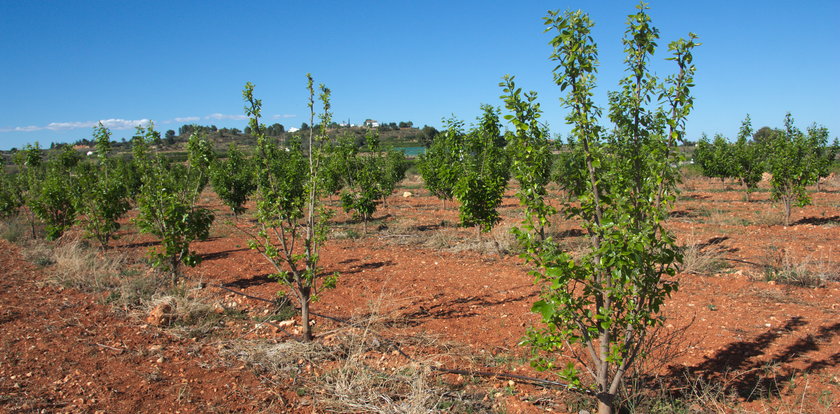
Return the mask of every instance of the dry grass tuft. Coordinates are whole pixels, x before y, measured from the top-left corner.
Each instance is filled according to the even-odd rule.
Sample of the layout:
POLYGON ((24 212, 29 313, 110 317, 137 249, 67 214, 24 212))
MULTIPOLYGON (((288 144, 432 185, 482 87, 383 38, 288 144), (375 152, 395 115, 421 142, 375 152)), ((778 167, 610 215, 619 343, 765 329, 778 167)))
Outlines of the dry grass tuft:
POLYGON ((762 276, 765 281, 770 281, 802 287, 819 287, 824 285, 826 281, 840 281, 840 265, 825 258, 821 259, 812 257, 801 259, 794 258, 786 249, 771 246, 762 260, 763 268, 762 276))
POLYGON ((690 242, 680 248, 683 255, 683 262, 679 269, 680 272, 704 275, 713 275, 731 267, 723 258, 724 249, 719 245, 711 245, 705 246, 695 242, 690 242))
POLYGON ((150 310, 162 304, 167 304, 171 310, 168 316, 167 324, 170 331, 178 336, 186 338, 194 338, 207 336, 218 330, 226 313, 218 313, 214 304, 198 295, 195 290, 177 290, 172 292, 155 294, 150 300, 146 301, 137 316, 143 317, 148 314, 150 310))
POLYGON ((42 257, 47 251, 47 258, 54 266, 50 267, 49 281, 64 287, 95 293, 107 293, 104 301, 124 310, 137 308, 147 301, 156 293, 162 290, 165 283, 158 275, 150 271, 126 253, 113 250, 104 252, 90 246, 86 241, 71 240, 64 243, 49 245, 43 243, 31 245, 24 250, 26 256, 42 257))
POLYGON ((473 237, 465 240, 455 241, 455 244, 450 246, 447 250, 456 253, 466 251, 472 251, 484 255, 497 255, 501 257, 509 255, 516 254, 519 250, 518 243, 514 235, 511 230, 514 226, 510 224, 505 224, 494 227, 488 234, 483 234, 480 240, 473 237))
POLYGON ((759 226, 766 226, 770 227, 775 226, 780 226, 784 225, 784 214, 781 210, 772 208, 759 208, 755 213, 753 218, 752 223, 759 226))
POLYGON ((49 246, 52 258, 56 266, 52 270, 51 278, 55 282, 65 287, 74 288, 91 292, 100 292, 108 290, 112 290, 121 284, 120 277, 122 272, 131 262, 125 254, 116 253, 112 254, 104 254, 89 246, 84 242, 76 240, 53 246, 49 246))
POLYGON ((22 215, 16 215, 0 219, 0 237, 12 243, 20 243, 30 239, 31 237, 31 230, 29 225, 22 215))

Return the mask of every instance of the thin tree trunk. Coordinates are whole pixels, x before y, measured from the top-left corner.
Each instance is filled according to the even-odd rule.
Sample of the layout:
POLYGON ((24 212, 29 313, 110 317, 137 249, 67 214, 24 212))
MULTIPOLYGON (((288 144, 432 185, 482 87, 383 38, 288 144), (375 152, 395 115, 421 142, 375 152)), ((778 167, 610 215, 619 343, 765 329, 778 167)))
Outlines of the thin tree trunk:
POLYGON ((28 219, 30 226, 32 235, 32 239, 35 240, 37 236, 36 233, 36 227, 34 214, 31 210, 31 209, 27 208, 28 214, 28 219))
POLYGON ((301 315, 302 333, 304 341, 309 341, 313 340, 311 328, 309 320, 309 288, 303 288, 300 294, 301 315))
POLYGON ((791 202, 792 202, 789 198, 785 198, 784 200, 785 212, 785 226, 789 226, 790 224, 791 208, 791 202))
POLYGON ((612 405, 613 397, 612 395, 604 394, 599 394, 598 399, 598 414, 613 414, 614 410, 612 405))
POLYGON ((171 279, 172 287, 173 289, 177 287, 178 273, 178 264, 179 260, 177 256, 172 256, 171 259, 171 279))

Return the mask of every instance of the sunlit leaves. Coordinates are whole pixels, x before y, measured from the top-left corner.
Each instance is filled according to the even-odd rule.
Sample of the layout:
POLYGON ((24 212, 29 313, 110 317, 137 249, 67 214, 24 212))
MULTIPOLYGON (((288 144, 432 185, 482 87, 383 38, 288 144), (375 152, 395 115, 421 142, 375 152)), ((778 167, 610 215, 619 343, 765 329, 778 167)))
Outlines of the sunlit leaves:
MULTIPOLYGON (((590 34, 593 26, 587 15, 580 12, 550 12, 544 21, 553 35, 551 59, 557 62, 554 79, 566 96, 560 100, 569 110, 566 120, 572 127, 569 145, 561 156, 560 181, 577 203, 564 203, 564 217, 577 220, 592 244, 590 248, 574 257, 563 251, 551 237, 538 237, 536 225, 530 224, 514 231, 525 252, 522 256, 537 267, 534 274, 542 287, 542 298, 532 309, 541 315, 545 327, 530 331, 529 341, 538 356, 534 365, 540 369, 554 369, 573 384, 581 385, 579 366, 591 375, 604 408, 610 407, 622 375, 635 359, 648 327, 662 322, 658 316, 662 303, 678 287, 674 281, 663 280, 662 276, 675 274, 674 266, 681 258, 673 239, 661 225, 675 197, 679 158, 676 147, 682 140, 685 119, 693 105, 690 93, 694 71, 691 49, 697 45, 695 36, 668 45, 678 72, 661 83, 647 68, 657 45, 658 31, 652 27, 644 5, 639 5, 637 13, 629 15, 624 40, 627 76, 619 82, 619 90, 609 93, 609 118, 614 127, 605 130, 599 125, 601 110, 593 102, 598 50, 590 34), (562 348, 574 361, 561 364, 555 352, 562 348)), ((516 136, 526 136, 534 130, 536 116, 509 77, 502 84, 507 106, 514 114, 508 118, 517 129, 516 136)), ((525 200, 535 190, 523 185, 519 197, 525 200)), ((526 144, 523 159, 533 152, 526 144)))

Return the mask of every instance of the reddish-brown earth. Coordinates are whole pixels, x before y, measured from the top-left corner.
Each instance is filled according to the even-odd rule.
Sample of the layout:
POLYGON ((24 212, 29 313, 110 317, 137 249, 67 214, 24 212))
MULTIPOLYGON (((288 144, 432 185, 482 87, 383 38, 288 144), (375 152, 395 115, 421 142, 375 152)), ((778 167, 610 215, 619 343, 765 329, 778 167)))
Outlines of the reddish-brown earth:
MULTIPOLYGON (((719 181, 688 180, 669 224, 681 244, 694 244, 726 263, 709 274, 679 273, 680 289, 665 306, 666 321, 658 336, 667 342, 649 363, 648 372, 659 375, 664 388, 676 393, 701 379, 735 395, 733 405, 699 407, 700 411, 795 412, 840 412, 840 283, 826 280, 820 287, 801 287, 765 280, 766 266, 792 265, 840 278, 840 190, 835 184, 814 195, 814 205, 795 209, 791 227, 781 226, 781 208, 769 202, 767 190, 757 193, 748 204, 736 187, 724 190, 719 181)), ((115 314, 93 296, 45 283, 47 270, 22 261, 18 249, 2 241, 0 263, 5 273, 0 294, 0 411, 21 412, 203 412, 318 411, 317 401, 301 401, 292 390, 254 374, 242 363, 224 358, 217 353, 218 338, 287 338, 277 330, 255 329, 254 320, 237 319, 212 338, 180 339, 140 319, 115 314)), ((528 367, 528 350, 518 345, 529 326, 539 321, 529 310, 539 292, 521 259, 504 251, 513 243, 505 231, 522 217, 512 192, 503 202, 504 220, 494 232, 477 243, 473 229, 457 228, 457 212, 452 205, 442 211, 440 202, 410 181, 377 213, 366 234, 344 214, 336 215, 336 227, 321 256, 324 272, 341 274, 337 288, 323 292, 313 311, 341 318, 368 313, 373 306, 391 320, 383 336, 434 335, 438 341, 458 344, 469 353, 485 357, 469 360, 470 367, 510 371, 551 378, 528 367), (411 198, 398 196, 411 190, 411 198)), ((251 315, 262 315, 269 305, 216 288, 220 284, 257 297, 272 298, 281 286, 266 277, 272 270, 261 256, 247 248, 247 237, 230 226, 217 224, 210 240, 194 245, 206 260, 186 273, 194 280, 205 280, 209 299, 223 303, 236 302, 251 315)), ((494 406, 509 412, 540 412, 545 407, 531 403, 546 391, 518 385, 494 406)), ((560 223, 552 229, 572 249, 584 243, 575 223, 560 223)), ((117 250, 144 251, 147 238, 132 236, 130 227, 117 250)), ((337 327, 336 322, 316 317, 316 334, 337 327)), ((464 368, 464 354, 438 361, 452 368, 464 368)), ((563 411, 565 394, 550 392, 544 395, 561 401, 553 409, 563 411)), ((405 349, 420 358, 429 349, 409 347, 405 349)), ((507 384, 497 379, 483 384, 488 390, 507 384)), ((227 215, 216 201, 220 223, 227 215)), ((388 355, 397 364, 402 356, 388 355)))

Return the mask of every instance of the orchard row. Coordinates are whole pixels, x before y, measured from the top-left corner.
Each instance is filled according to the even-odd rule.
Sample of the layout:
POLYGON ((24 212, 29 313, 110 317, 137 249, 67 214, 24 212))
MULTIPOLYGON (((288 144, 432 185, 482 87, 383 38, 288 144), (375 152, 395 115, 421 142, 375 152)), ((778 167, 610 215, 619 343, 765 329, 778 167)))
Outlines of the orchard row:
MULTIPOLYGON (((663 226, 677 197, 686 119, 693 108, 694 65, 693 51, 699 44, 695 35, 668 43, 669 60, 676 66, 673 74, 661 79, 648 69, 660 40, 643 3, 628 17, 624 39, 625 73, 604 111, 593 102, 599 51, 591 36, 592 20, 583 12, 550 12, 544 19, 550 39, 554 83, 566 94, 561 102, 568 111, 566 121, 572 127, 568 145, 555 155, 535 92, 523 92, 509 75, 500 82, 504 111, 486 104, 475 126, 467 129, 462 121, 451 119, 417 163, 428 191, 444 200, 458 200, 461 223, 487 233, 500 219, 498 208, 511 177, 517 184, 517 195, 525 217, 513 231, 542 291, 532 310, 541 315, 542 325, 527 332, 536 368, 554 370, 574 388, 591 390, 598 398, 600 413, 613 412, 625 373, 642 357, 650 342, 648 330, 663 323, 659 309, 679 286, 673 277, 683 257, 673 235, 663 226), (590 242, 587 252, 574 257, 543 231, 552 220, 576 220, 590 242), (552 203, 546 187, 552 179, 560 183, 567 196, 552 203), (502 133, 503 119, 509 122, 510 131, 502 133)), ((186 163, 171 162, 152 149, 160 137, 152 126, 138 128, 130 160, 111 157, 109 130, 96 127, 94 159, 82 160, 69 149, 45 160, 36 145, 17 153, 18 174, 3 177, 0 199, 2 214, 27 214, 34 234, 37 220, 45 224, 47 238, 56 239, 76 223, 105 249, 119 227, 120 218, 134 205, 138 211, 134 222, 140 230, 160 238, 160 246, 152 250, 155 265, 178 279, 180 265, 195 265, 200 257, 189 248, 193 241, 206 238, 215 215, 197 202, 208 182, 234 215, 243 214, 246 201, 253 198, 255 226, 239 226, 248 235, 249 245, 277 270, 271 277, 281 283, 299 306, 304 339, 312 340, 308 307, 321 290, 335 285, 338 275, 324 276, 319 264, 333 214, 326 199, 339 193, 342 207, 365 223, 405 174, 407 166, 403 153, 382 149, 377 136, 370 133, 361 149, 350 139, 331 137, 331 91, 307 75, 309 127, 281 146, 261 122, 262 101, 254 96, 254 85, 246 83, 243 93, 250 132, 258 142, 249 155, 232 145, 224 159, 217 159, 210 144, 198 134, 189 137, 186 163)), ((707 176, 739 178, 750 191, 764 171, 772 173, 773 196, 787 203, 808 201, 805 187, 826 174, 837 147, 827 145, 827 131, 815 127, 802 134, 787 117, 784 130, 772 131, 766 139, 749 141, 751 128, 747 119, 736 143, 700 141, 694 158, 707 176)))

